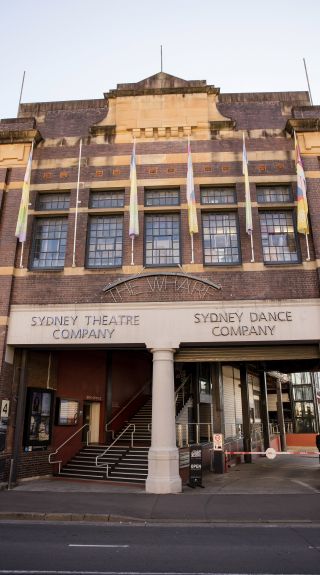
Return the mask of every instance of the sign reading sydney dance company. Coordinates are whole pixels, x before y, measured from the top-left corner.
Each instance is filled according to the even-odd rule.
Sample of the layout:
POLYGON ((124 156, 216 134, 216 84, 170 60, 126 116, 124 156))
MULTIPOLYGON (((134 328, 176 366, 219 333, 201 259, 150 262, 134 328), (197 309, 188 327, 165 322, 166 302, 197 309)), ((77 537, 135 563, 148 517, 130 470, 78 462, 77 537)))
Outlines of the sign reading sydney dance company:
POLYGON ((213 312, 201 313, 199 312, 194 314, 194 324, 207 324, 210 328, 211 333, 215 338, 220 336, 225 337, 236 336, 240 337, 257 336, 276 336, 277 325, 293 322, 293 316, 292 311, 273 311, 269 310, 263 311, 254 311, 246 310, 244 311, 233 311, 213 312))

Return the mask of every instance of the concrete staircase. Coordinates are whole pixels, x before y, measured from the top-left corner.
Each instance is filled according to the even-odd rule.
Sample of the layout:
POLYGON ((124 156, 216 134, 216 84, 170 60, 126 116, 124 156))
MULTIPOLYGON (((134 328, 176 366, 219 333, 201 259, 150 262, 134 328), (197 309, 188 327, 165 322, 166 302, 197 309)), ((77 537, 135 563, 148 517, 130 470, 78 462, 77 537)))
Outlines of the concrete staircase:
POLYGON ((151 442, 151 425, 152 403, 151 397, 147 402, 124 426, 124 430, 130 423, 131 427, 127 431, 120 431, 115 439, 119 438, 112 446, 92 444, 84 447, 65 465, 57 475, 61 477, 70 477, 86 480, 104 480, 118 482, 124 482, 144 484, 148 473, 148 453, 151 442), (98 461, 95 460, 98 455, 98 461))

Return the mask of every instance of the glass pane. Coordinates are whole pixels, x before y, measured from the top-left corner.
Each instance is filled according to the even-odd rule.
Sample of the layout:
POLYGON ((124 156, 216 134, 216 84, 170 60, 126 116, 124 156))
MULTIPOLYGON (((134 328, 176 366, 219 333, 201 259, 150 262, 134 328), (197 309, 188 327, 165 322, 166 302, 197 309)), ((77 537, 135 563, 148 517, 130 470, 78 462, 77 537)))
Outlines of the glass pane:
POLYGON ((62 210, 69 209, 70 199, 70 193, 40 193, 37 198, 36 207, 37 210, 62 210))
POLYGON ((180 263, 180 219, 178 214, 174 214, 158 215, 160 214, 151 215, 147 214, 145 220, 145 259, 146 265, 176 265, 180 263))
POLYGON ((204 213, 202 218, 203 226, 204 264, 215 264, 240 263, 240 253, 238 236, 237 215, 231 212, 229 213, 204 213))
POLYGON ((109 208, 124 207, 124 194, 125 196, 124 190, 115 190, 117 191, 111 190, 113 191, 107 191, 91 192, 90 196, 90 200, 89 207, 92 208, 109 208))
POLYGON ((236 193, 235 188, 229 187, 201 187, 200 191, 201 201, 202 204, 232 204, 236 202, 236 193))
POLYGON ((257 203, 270 203, 291 202, 292 200, 291 186, 285 185, 283 186, 257 186, 256 190, 257 198, 257 203))
POLYGON ((179 193, 179 189, 164 189, 160 190, 145 190, 145 206, 152 206, 179 205, 180 203, 179 193))
POLYGON ((123 216, 99 216, 90 218, 89 227, 89 233, 87 249, 87 267, 113 267, 122 265, 122 249, 123 227, 123 216))
POLYGON ((33 249, 32 268, 56 268, 64 266, 66 248, 67 228, 67 218, 38 218, 35 223, 35 228, 33 249))
POLYGON ((283 212, 260 212, 261 237, 263 250, 264 260, 266 262, 297 262, 299 261, 294 230, 293 219, 292 212, 287 211, 283 212))

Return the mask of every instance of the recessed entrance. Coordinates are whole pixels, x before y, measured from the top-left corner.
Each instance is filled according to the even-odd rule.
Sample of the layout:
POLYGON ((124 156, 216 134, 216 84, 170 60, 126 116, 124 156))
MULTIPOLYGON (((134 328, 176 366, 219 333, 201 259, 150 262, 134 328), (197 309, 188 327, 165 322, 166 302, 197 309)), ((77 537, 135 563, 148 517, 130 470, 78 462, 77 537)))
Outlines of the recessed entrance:
POLYGON ((98 443, 99 441, 100 412, 100 402, 84 402, 83 407, 83 423, 89 425, 89 430, 87 432, 88 428, 84 428, 83 440, 87 439, 86 438, 86 433, 89 432, 88 438, 89 443, 98 443))

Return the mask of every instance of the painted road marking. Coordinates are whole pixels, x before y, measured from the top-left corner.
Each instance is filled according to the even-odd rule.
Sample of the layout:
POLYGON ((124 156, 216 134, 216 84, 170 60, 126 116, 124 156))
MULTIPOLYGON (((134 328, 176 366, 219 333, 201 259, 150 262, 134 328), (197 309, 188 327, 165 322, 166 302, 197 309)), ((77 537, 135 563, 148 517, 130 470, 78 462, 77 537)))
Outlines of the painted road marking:
POLYGON ((86 547, 95 548, 128 548, 129 546, 130 545, 103 544, 70 544, 67 546, 72 547, 86 547))

